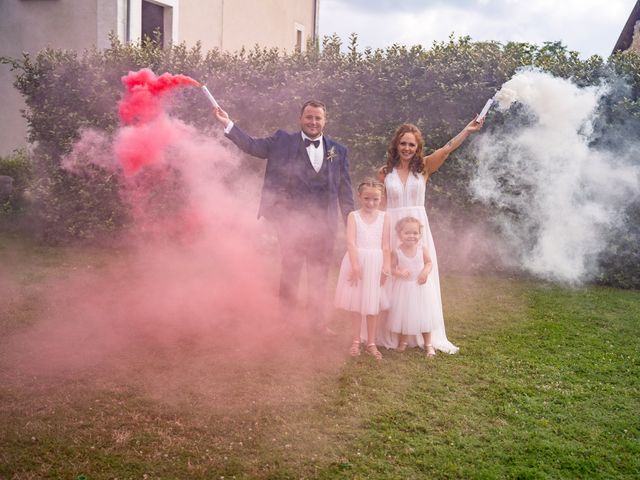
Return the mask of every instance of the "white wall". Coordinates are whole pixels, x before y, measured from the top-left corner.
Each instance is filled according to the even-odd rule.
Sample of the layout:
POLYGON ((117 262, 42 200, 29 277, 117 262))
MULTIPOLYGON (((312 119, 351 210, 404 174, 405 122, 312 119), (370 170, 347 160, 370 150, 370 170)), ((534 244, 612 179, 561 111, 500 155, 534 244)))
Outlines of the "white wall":
MULTIPOLYGON (((139 39, 142 0, 0 0, 0 55, 20 59, 23 52, 35 53, 46 47, 81 50, 94 47, 105 48, 109 46, 109 34, 114 31, 122 41, 139 39), (127 10, 130 21, 127 29, 127 10)), ((273 47, 292 52, 296 43, 296 27, 303 30, 303 49, 307 38, 313 34, 315 0, 149 0, 172 9, 170 25, 165 25, 166 36, 174 42, 184 42, 190 47, 201 41, 203 52, 215 48, 233 52, 245 47, 250 49, 257 44, 264 47, 273 47)), ((6 155, 16 148, 26 145, 26 124, 19 111, 25 107, 21 96, 13 86, 15 76, 7 65, 0 65, 0 97, 2 101, 0 112, 0 155, 6 155)))

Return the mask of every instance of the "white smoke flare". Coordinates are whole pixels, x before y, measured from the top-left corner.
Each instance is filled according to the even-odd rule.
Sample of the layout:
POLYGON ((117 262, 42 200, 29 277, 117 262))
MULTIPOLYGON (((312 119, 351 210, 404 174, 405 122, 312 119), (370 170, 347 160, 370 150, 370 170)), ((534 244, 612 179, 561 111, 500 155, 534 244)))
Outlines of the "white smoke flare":
POLYGON ((520 127, 483 135, 476 142, 479 167, 472 184, 473 195, 482 202, 496 206, 501 212, 497 219, 506 238, 518 253, 517 261, 522 267, 543 278, 574 283, 585 281, 594 274, 597 256, 606 245, 606 234, 622 220, 622 214, 637 194, 640 183, 640 172, 617 154, 589 147, 589 139, 597 106, 606 89, 593 87, 581 88, 570 81, 536 70, 526 70, 517 74, 494 96, 500 110, 507 110, 516 102, 527 117, 520 127))

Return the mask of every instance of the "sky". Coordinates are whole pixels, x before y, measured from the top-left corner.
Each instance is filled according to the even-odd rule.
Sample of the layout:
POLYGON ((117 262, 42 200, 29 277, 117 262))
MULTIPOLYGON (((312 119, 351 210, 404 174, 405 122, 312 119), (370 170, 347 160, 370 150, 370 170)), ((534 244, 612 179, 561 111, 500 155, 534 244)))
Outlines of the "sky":
POLYGON ((542 45, 546 41, 559 41, 569 49, 579 52, 582 59, 597 54, 605 58, 609 56, 637 0, 407 0, 320 0, 320 37, 336 33, 346 44, 352 32, 358 33, 359 50, 366 47, 384 48, 395 43, 408 46, 420 44, 428 47, 435 41, 446 41, 452 32, 456 37, 468 35, 475 41, 495 40, 499 42, 518 41, 542 45))

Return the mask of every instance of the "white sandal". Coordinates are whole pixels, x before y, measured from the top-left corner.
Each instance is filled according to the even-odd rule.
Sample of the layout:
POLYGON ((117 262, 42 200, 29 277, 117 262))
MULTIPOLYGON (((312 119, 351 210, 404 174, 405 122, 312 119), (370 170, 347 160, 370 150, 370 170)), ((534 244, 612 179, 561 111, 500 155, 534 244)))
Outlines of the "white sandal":
POLYGON ((377 360, 381 360, 383 358, 382 355, 377 348, 378 347, 374 344, 368 344, 366 348, 366 352, 377 360))
POLYGON ((352 357, 356 357, 360 355, 360 341, 356 340, 354 340, 351 345, 349 352, 352 357))

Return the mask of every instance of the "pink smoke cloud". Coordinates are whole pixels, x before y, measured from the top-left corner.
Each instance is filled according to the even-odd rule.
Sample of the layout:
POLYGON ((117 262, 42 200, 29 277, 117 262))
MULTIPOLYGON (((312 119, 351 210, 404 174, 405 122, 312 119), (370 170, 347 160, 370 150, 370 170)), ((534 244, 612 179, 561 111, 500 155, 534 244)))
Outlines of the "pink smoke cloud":
MULTIPOLYGON (((268 224, 256 217, 262 175, 241 169, 241 158, 235 147, 225 145, 215 136, 207 136, 166 113, 171 89, 195 83, 187 77, 163 75, 158 77, 145 70, 126 76, 127 93, 119 107, 124 123, 113 135, 86 130, 65 162, 67 169, 80 174, 91 164, 106 170, 119 178, 120 196, 131 211, 131 226, 122 236, 119 250, 106 253, 103 263, 82 265, 50 280, 43 286, 42 307, 45 312, 33 326, 5 339, 5 362, 20 371, 75 372, 96 368, 131 370, 132 377, 144 378, 153 367, 153 356, 158 352, 169 352, 185 342, 197 346, 201 358, 215 358, 221 373, 231 365, 252 368, 264 365, 265 359, 292 354, 297 371, 319 368, 317 358, 306 354, 315 342, 298 312, 282 312, 277 297, 279 253, 274 233, 268 224), (292 330, 298 332, 305 341, 282 342, 292 330)), ((329 366, 343 357, 339 341, 337 347, 323 346, 329 366)), ((188 353, 181 360, 190 361, 188 353)))

